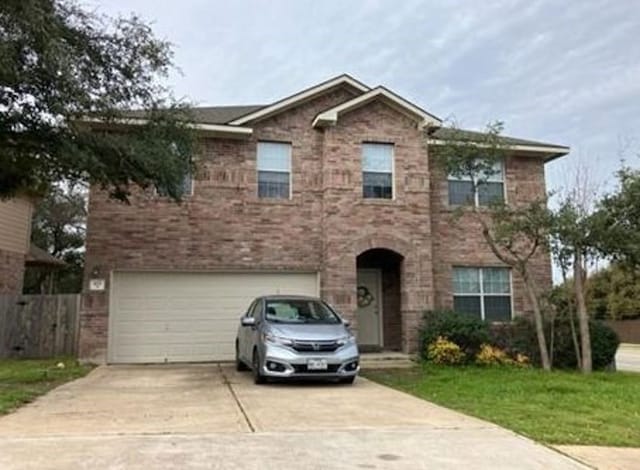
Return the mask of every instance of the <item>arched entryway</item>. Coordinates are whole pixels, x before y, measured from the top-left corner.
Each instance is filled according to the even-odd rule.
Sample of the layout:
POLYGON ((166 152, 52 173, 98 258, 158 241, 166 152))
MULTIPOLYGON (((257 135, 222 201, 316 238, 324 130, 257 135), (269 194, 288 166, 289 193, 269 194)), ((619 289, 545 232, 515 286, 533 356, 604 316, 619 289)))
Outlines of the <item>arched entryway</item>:
POLYGON ((357 256, 357 305, 356 320, 358 327, 358 342, 362 351, 397 350, 402 350, 401 284, 401 277, 403 256, 392 250, 381 248, 371 248, 357 256))

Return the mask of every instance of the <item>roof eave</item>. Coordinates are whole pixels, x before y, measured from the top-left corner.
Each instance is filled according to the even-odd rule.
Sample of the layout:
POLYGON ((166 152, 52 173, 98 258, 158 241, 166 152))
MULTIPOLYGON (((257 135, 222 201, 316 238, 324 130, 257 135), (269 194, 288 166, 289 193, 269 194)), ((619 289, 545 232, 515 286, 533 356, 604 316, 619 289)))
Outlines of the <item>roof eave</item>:
POLYGON ((278 113, 307 100, 325 91, 340 85, 347 85, 363 93, 368 92, 370 88, 348 75, 344 74, 307 89, 278 101, 270 105, 241 117, 239 117, 227 123, 230 125, 242 125, 251 121, 268 117, 274 114, 278 113))
POLYGON ((409 102, 383 87, 377 87, 364 94, 326 110, 317 115, 312 124, 313 127, 324 127, 336 124, 341 114, 351 111, 367 104, 372 101, 381 98, 386 100, 401 112, 402 112, 420 120, 420 128, 439 127, 443 124, 441 120, 409 102))
MULTIPOLYGON (((511 145, 507 144, 504 146, 505 150, 511 151, 520 155, 536 157, 543 157, 546 163, 566 155, 570 152, 570 147, 561 146, 530 145, 520 144, 511 145)), ((426 142, 430 145, 445 145, 457 142, 444 139, 430 139, 426 142)), ((474 145, 480 148, 485 148, 489 145, 478 143, 468 142, 464 142, 464 144, 474 145)))
MULTIPOLYGON (((250 138, 253 133, 253 128, 242 126, 234 126, 223 124, 214 124, 193 122, 188 124, 188 127, 194 130, 199 134, 209 137, 214 137, 238 139, 243 139, 250 138)), ((113 121, 106 121, 95 118, 85 118, 79 121, 85 123, 96 129, 114 130, 123 129, 128 127, 144 125, 148 123, 148 119, 138 118, 126 118, 113 121)))

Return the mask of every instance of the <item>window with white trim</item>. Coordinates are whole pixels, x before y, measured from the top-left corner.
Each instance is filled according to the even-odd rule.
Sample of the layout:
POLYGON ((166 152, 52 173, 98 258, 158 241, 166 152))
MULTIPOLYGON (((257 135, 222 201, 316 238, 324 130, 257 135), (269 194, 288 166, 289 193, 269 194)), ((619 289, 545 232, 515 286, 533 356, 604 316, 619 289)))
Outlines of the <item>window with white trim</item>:
POLYGON ((362 148, 362 168, 363 190, 363 198, 392 199, 394 194, 393 181, 393 155, 394 145, 387 143, 363 143, 362 148))
POLYGON ((453 294, 454 311, 464 314, 468 314, 487 321, 510 321, 512 317, 511 271, 507 268, 499 268, 453 267, 453 294))
POLYGON ((468 176, 459 176, 449 175, 448 182, 449 205, 465 205, 488 206, 493 203, 504 202, 504 165, 503 161, 498 161, 489 175, 485 177, 475 176, 472 178, 468 176))
POLYGON ((257 147, 258 191, 258 197, 263 198, 291 199, 291 144, 280 142, 258 142, 257 147))

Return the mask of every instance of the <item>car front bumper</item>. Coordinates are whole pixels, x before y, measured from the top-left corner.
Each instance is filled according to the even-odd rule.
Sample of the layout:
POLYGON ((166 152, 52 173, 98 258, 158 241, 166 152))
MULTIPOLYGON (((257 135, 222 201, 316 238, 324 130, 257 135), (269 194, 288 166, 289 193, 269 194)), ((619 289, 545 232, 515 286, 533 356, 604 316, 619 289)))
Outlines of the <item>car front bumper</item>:
POLYGON ((332 352, 299 352, 287 347, 276 345, 266 344, 262 356, 261 372, 265 377, 280 378, 347 378, 357 375, 360 369, 359 364, 359 352, 356 344, 348 344, 332 352), (327 370, 315 370, 307 368, 310 362, 320 360, 326 361, 327 370))

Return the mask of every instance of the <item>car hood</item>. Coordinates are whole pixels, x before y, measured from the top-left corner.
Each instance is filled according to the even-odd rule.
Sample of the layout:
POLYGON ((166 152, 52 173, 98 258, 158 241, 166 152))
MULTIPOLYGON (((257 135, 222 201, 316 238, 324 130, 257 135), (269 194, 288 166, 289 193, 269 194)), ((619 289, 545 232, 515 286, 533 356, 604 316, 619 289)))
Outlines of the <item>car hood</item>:
POLYGON ((308 341, 336 340, 350 334, 344 324, 279 324, 277 325, 270 325, 269 330, 274 335, 289 339, 308 341))

